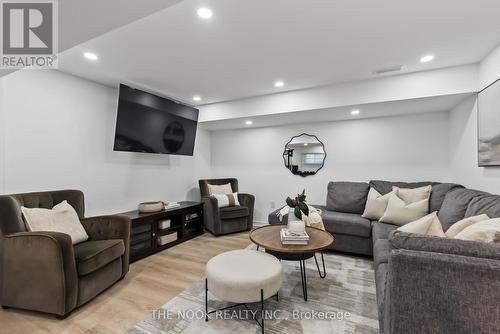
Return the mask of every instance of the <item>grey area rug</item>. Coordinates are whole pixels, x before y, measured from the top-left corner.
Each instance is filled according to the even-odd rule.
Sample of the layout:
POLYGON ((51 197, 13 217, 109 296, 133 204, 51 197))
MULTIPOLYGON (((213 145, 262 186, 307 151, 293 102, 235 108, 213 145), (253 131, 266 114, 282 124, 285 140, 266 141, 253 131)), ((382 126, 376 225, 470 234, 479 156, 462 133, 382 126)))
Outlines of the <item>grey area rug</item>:
MULTIPOLYGON (((269 299, 265 301, 265 308, 268 312, 268 318, 265 322, 265 333, 272 334, 285 333, 289 334, 310 333, 318 334, 327 333, 378 333, 378 321, 374 274, 370 260, 331 253, 324 253, 327 275, 323 280, 319 277, 314 258, 307 260, 308 301, 306 303, 303 298, 299 263, 282 261, 285 273, 283 285, 279 293, 279 301, 269 299)), ((147 318, 128 330, 127 334, 203 334, 221 333, 256 334, 261 333, 261 329, 244 307, 234 308, 216 318, 214 314, 208 322, 204 321, 205 298, 205 281, 201 280, 155 311, 147 318)), ((214 296, 209 294, 209 310, 225 307, 231 305, 217 300, 214 296)), ((251 310, 260 310, 260 303, 248 305, 251 310)), ((260 320, 260 312, 255 316, 260 320)))

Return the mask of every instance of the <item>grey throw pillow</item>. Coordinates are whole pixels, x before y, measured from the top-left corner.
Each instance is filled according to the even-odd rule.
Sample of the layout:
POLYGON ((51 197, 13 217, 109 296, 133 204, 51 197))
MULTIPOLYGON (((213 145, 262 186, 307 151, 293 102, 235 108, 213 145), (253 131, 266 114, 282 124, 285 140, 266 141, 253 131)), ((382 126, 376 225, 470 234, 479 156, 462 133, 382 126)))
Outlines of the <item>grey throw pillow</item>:
POLYGON ((369 190, 370 188, 369 184, 364 182, 330 182, 328 185, 328 190, 326 208, 331 211, 336 211, 346 213, 363 214, 365 207, 369 190))

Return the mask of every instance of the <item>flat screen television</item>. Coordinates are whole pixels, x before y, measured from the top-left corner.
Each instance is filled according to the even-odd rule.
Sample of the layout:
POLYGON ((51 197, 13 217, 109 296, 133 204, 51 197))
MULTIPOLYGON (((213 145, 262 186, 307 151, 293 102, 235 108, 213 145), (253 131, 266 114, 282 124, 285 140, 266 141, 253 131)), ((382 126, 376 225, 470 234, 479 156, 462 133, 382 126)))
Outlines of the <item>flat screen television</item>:
POLYGON ((114 151, 183 155, 193 155, 199 110, 181 103, 121 84, 119 90, 119 96, 115 134, 114 151))

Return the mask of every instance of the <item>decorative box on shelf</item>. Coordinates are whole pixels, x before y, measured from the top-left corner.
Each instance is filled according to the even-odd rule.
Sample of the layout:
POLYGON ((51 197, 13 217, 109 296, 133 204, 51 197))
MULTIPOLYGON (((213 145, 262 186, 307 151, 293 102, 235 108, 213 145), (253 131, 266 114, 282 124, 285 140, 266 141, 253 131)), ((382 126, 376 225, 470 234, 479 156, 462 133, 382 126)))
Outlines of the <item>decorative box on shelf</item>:
POLYGON ((283 228, 280 232, 281 241, 283 245, 307 245, 309 241, 309 235, 304 231, 299 233, 297 232, 292 232, 287 229, 283 228))
POLYGON ((168 235, 159 236, 157 241, 158 243, 158 245, 162 246, 168 244, 177 240, 178 238, 178 233, 176 232, 172 232, 174 233, 166 234, 168 235))
POLYGON ((158 222, 158 228, 161 230, 169 229, 171 226, 171 219, 164 219, 159 221, 158 222))

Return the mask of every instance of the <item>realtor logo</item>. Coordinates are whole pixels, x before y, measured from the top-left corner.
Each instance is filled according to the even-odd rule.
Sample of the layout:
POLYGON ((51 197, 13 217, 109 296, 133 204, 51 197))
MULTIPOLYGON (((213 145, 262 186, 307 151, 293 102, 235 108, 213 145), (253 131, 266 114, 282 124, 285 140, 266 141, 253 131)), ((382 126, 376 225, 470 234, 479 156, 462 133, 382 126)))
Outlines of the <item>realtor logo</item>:
POLYGON ((57 4, 56 0, 33 0, 29 2, 8 0, 5 0, 1 2, 1 16, 2 20, 1 29, 1 58, 0 67, 7 69, 34 68, 57 68, 57 4))

